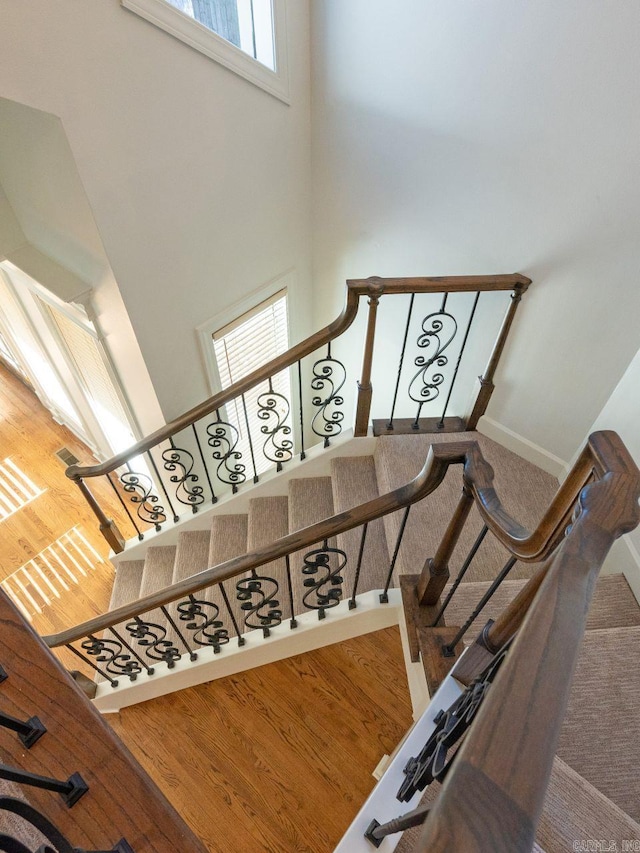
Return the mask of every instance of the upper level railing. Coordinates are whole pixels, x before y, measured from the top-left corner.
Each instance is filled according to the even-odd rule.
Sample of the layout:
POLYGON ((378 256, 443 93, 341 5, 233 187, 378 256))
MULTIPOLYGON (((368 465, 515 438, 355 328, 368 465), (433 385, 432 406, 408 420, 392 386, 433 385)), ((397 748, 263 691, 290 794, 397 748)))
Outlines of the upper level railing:
MULTIPOLYGON (((398 363, 395 379, 389 382, 385 363, 385 377, 380 389, 380 407, 389 402, 388 415, 374 423, 374 432, 474 430, 485 410, 494 387, 493 380, 520 300, 531 280, 519 274, 511 275, 416 278, 374 278, 347 281, 345 308, 334 322, 124 451, 96 466, 71 466, 66 474, 76 482, 99 522, 101 531, 115 552, 123 550, 125 538, 120 528, 141 539, 147 529, 160 529, 170 519, 177 521, 183 511, 195 512, 207 502, 215 503, 221 490, 235 490, 247 480, 257 482, 264 463, 280 469, 298 455, 302 459, 313 442, 326 445, 344 429, 344 400, 349 378, 347 368, 332 349, 332 343, 345 334, 356 318, 361 297, 368 297, 369 309, 357 387, 354 435, 367 435, 373 398, 372 376, 379 305, 382 296, 409 297, 407 312, 399 333, 397 316, 390 317, 390 324, 378 329, 378 340, 394 340, 393 357, 398 363), (448 416, 474 332, 481 294, 505 291, 512 295, 485 368, 467 364, 466 375, 481 371, 479 390, 462 418, 448 416), (274 389, 273 379, 283 371, 290 371, 291 400, 274 389), (100 495, 86 481, 97 478, 105 480, 100 495), (110 495, 118 521, 108 517, 106 506, 110 495), (256 418, 261 424, 257 435, 250 429, 256 418), (425 417, 441 401, 436 417, 425 417), (420 310, 419 298, 428 300, 420 310), (412 418, 398 417, 411 411, 412 418)), ((475 336, 482 341, 482 329, 475 336)))
POLYGON ((3 762, 0 766, 3 789, 0 798, 0 850, 10 853, 141 853, 163 853, 180 850, 202 853, 206 850, 117 737, 0 590, 0 614, 2 657, 0 672, 0 744, 3 762))
MULTIPOLYGON (((615 539, 640 523, 640 472, 616 433, 603 432, 592 435, 574 471, 578 480, 587 475, 590 482, 581 491, 568 529, 559 548, 494 625, 490 658, 479 661, 470 649, 460 660, 461 666, 469 655, 463 682, 469 686, 455 703, 436 717, 436 727, 419 755, 409 761, 397 799, 408 803, 435 780, 444 784, 432 806, 424 806, 383 825, 373 819, 365 835, 376 847, 386 835, 426 822, 416 851, 482 853, 530 853, 543 806, 596 579, 605 558, 615 539)), ((490 512, 486 517, 492 524, 496 517, 490 512)))

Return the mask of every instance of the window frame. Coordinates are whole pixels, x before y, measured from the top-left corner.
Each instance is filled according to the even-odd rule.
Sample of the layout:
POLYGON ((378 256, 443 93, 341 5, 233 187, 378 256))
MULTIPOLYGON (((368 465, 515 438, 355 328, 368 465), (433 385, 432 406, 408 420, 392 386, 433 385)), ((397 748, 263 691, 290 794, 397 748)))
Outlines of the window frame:
POLYGON ((286 0, 272 0, 273 16, 275 70, 269 68, 204 25, 185 14, 165 0, 120 0, 122 6, 146 20, 287 104, 290 104, 286 22, 286 0))

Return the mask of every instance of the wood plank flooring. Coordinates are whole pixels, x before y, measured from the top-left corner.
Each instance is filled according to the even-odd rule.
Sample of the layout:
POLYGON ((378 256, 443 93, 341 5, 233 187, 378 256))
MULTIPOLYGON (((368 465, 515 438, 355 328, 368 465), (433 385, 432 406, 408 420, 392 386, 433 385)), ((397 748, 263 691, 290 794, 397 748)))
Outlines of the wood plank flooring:
POLYGON ((371 774, 383 755, 391 753, 413 722, 398 629, 391 628, 128 708, 106 719, 201 840, 214 853, 331 853, 375 783, 371 774))
MULTIPOLYGON (((99 532, 96 520, 76 486, 65 475, 65 467, 54 454, 63 447, 68 447, 83 464, 92 464, 96 462, 86 446, 67 429, 56 423, 34 394, 4 366, 0 365, 0 459, 10 458, 45 492, 0 523, 0 580, 4 579, 76 525, 101 555, 106 558, 110 549, 99 532)), ((50 606, 33 617, 32 626, 41 634, 53 633, 104 612, 108 607, 113 580, 113 567, 106 561, 82 578, 81 586, 74 585, 50 606)), ((97 483, 91 486, 108 515, 112 515, 127 537, 132 535, 132 530, 107 483, 97 483)), ((80 661, 69 656, 75 669, 80 661)))

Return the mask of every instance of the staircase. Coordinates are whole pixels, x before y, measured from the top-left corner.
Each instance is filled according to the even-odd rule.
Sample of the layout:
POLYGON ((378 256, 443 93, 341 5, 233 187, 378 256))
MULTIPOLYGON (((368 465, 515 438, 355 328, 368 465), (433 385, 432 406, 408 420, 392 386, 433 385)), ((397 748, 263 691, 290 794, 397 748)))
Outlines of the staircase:
MULTIPOLYGON (((628 722, 637 719, 640 679, 628 666, 629 650, 640 642, 640 608, 622 574, 600 577, 588 617, 586 633, 539 830, 537 849, 551 853, 567 850, 567 843, 582 838, 640 839, 637 768, 640 763, 640 746, 628 722), (611 737, 616 728, 621 736, 611 737)), ((287 495, 250 498, 247 513, 214 514, 209 529, 182 532, 176 545, 149 545, 145 559, 119 562, 111 603, 112 609, 163 588, 338 513, 346 512, 411 480, 418 473, 430 444, 472 439, 478 442, 483 454, 496 470, 497 489, 513 515, 534 527, 558 489, 553 478, 478 433, 433 436, 383 436, 377 439, 374 455, 333 458, 328 476, 290 478, 287 495)), ((437 491, 411 508, 390 584, 397 587, 399 575, 419 571, 427 554, 435 553, 459 497, 460 478, 448 475, 437 491)), ((461 625, 487 590, 509 553, 492 537, 485 538, 447 610, 447 624, 461 625)), ((384 588, 403 515, 402 511, 371 522, 365 544, 358 587, 360 593, 384 588)), ((471 626, 464 640, 468 645, 490 617, 495 619, 523 588, 538 566, 518 563, 471 626)), ((341 592, 347 598, 353 587, 361 538, 358 530, 350 530, 328 543, 348 553, 341 592)), ((290 559, 294 610, 288 600, 280 600, 285 621, 305 611, 301 604, 305 593, 302 552, 290 559)), ((474 509, 451 559, 452 570, 462 563, 483 525, 474 509)), ((287 567, 282 560, 264 567, 262 573, 278 580, 285 590, 287 567)), ((415 850, 419 829, 406 831, 396 850, 415 850)), ((218 590, 209 587, 200 597, 224 607, 218 590)), ((247 615, 238 601, 230 595, 237 624, 247 615)), ((435 798, 439 786, 428 787, 425 801, 435 798)), ((370 842, 343 849, 366 850, 370 842)), ((382 849, 393 849, 389 838, 382 849)), ((164 620, 169 636, 173 628, 164 620)), ((164 619, 158 610, 153 619, 164 619)))

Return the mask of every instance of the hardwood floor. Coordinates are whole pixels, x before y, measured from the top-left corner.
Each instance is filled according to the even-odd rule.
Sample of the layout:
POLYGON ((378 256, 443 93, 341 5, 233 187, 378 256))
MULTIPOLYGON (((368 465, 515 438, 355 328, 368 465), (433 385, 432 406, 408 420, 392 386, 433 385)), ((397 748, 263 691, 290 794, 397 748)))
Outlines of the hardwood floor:
MULTIPOLYGON (((69 430, 55 422, 33 393, 2 365, 0 365, 0 461, 9 458, 44 492, 0 522, 0 581, 6 578, 74 527, 78 526, 88 541, 103 557, 107 557, 109 549, 98 529, 96 520, 76 487, 65 475, 65 467, 54 454, 62 447, 68 447, 83 464, 92 464, 96 461, 85 446, 69 430)), ((36 631, 45 634, 60 630, 104 612, 108 607, 113 579, 113 568, 106 560, 82 576, 80 585, 69 584, 69 591, 61 590, 61 597, 33 615, 32 624, 36 631)), ((91 485, 108 514, 114 516, 126 536, 132 535, 107 483, 91 485)), ((80 662, 71 657, 74 669, 80 662)))
POLYGON ((122 710, 106 719, 208 849, 216 853, 330 853, 375 783, 371 774, 383 755, 391 753, 413 721, 398 629, 391 628, 122 710))

